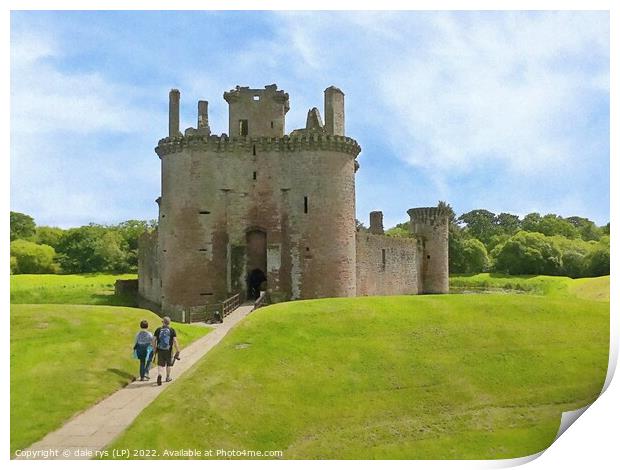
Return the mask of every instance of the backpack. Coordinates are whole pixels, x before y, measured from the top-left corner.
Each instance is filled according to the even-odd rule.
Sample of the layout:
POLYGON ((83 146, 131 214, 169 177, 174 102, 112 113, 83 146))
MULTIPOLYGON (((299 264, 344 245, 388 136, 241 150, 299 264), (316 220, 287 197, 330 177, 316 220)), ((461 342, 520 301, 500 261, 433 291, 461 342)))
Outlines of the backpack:
POLYGON ((158 335, 158 339, 157 348, 161 350, 169 350, 171 347, 171 331, 169 327, 162 327, 158 335))

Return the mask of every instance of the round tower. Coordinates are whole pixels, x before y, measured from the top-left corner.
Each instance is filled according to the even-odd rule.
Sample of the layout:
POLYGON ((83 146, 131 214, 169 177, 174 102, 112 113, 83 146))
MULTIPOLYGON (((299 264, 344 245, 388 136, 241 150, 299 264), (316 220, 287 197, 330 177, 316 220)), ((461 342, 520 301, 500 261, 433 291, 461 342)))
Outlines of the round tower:
POLYGON ((418 281, 418 292, 426 294, 440 294, 449 292, 448 263, 448 222, 450 211, 449 206, 441 204, 437 207, 429 207, 413 208, 407 211, 410 217, 410 230, 418 240, 418 267, 420 274, 418 281))

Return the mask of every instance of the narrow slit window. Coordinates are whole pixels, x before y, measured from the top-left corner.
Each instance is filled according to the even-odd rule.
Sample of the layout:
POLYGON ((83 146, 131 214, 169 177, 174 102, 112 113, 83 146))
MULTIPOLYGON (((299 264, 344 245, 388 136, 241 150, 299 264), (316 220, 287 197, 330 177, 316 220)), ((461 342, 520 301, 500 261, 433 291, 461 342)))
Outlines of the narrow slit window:
POLYGON ((253 180, 256 180, 257 178, 257 173, 255 170, 253 173, 253 180))
POLYGON ((210 214, 210 211, 202 210, 204 211, 199 211, 199 214, 206 215, 210 214))
POLYGON ((253 156, 256 156, 256 145, 253 145, 253 156))
POLYGON ((208 250, 205 248, 201 248, 199 249, 197 250, 201 252, 205 252, 208 250))
POLYGON ((204 293, 200 293, 201 296, 210 296, 214 294, 210 292, 206 292, 204 293))
POLYGON ((382 249, 382 270, 384 271, 386 267, 386 250, 384 249, 382 249))
POLYGON ((274 126, 274 121, 271 121, 271 127, 273 130, 274 126))
POLYGON ((239 135, 242 136, 247 136, 248 134, 248 120, 239 120, 239 135))
POLYGON ((308 213, 308 196, 304 196, 304 213, 308 213))

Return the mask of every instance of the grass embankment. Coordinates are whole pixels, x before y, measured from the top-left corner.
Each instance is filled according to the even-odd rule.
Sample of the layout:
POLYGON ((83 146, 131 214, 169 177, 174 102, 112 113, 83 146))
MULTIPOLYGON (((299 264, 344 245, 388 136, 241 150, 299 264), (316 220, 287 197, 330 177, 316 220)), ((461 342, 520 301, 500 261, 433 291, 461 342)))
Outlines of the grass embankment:
POLYGON ((610 277, 606 276, 591 278, 574 279, 560 276, 529 275, 513 276, 508 275, 483 273, 471 275, 450 275, 450 288, 452 293, 469 292, 480 292, 489 293, 496 292, 513 293, 520 292, 541 295, 565 297, 569 296, 592 300, 609 301, 610 277))
MULTIPOLYGON (((12 304, 10 314, 11 333, 10 337, 11 437, 11 451, 28 446, 59 426, 76 413, 85 409, 127 384, 138 374, 138 361, 131 358, 134 335, 139 329, 139 320, 148 319, 152 330, 161 324, 158 316, 147 310, 123 307, 57 304, 64 301, 71 304, 106 301, 113 304, 118 301, 113 294, 113 280, 133 276, 99 275, 71 276, 25 275, 11 277, 11 300, 42 302, 48 301, 55 304, 12 304)), ((205 327, 174 324, 179 334, 180 341, 183 347, 211 330, 205 327)))
MULTIPOLYGON (((283 450, 285 458, 489 459, 525 456, 546 448, 556 436, 562 412, 584 406, 598 397, 607 371, 609 331, 609 302, 588 300, 580 297, 598 297, 603 281, 560 281, 567 286, 564 296, 552 294, 544 296, 504 294, 379 297, 316 300, 278 304, 254 312, 233 330, 191 372, 170 387, 140 415, 112 447, 135 449, 222 449, 283 450)), ((541 290, 557 294, 559 285, 541 290)), ((557 279, 541 279, 553 284, 557 279)))
POLYGON ((36 275, 27 274, 23 275, 10 275, 11 286, 10 295, 11 304, 75 304, 98 305, 113 305, 136 306, 134 297, 114 296, 114 282, 118 279, 137 279, 137 274, 88 274, 66 275, 42 274, 36 275))

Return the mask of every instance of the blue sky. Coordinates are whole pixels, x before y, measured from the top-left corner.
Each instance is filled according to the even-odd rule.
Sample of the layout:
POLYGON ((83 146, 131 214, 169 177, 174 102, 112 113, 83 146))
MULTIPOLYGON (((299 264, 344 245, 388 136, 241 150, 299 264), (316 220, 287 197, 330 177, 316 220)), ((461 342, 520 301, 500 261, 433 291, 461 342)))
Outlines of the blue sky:
POLYGON ((289 93, 291 109, 287 115, 287 131, 304 126, 307 109, 316 106, 322 111, 322 91, 334 84, 346 93, 346 132, 363 146, 356 181, 357 217, 366 223, 370 210, 383 210, 386 227, 407 220, 406 209, 448 201, 458 214, 479 208, 522 215, 532 212, 587 216, 601 225, 609 221, 609 15, 605 12, 323 12, 32 12, 11 13, 11 210, 31 214, 39 225, 74 226, 90 223, 115 223, 129 219, 156 219, 156 198, 160 193, 160 163, 152 148, 167 132, 167 100, 169 88, 181 89, 181 129, 196 125, 196 101, 208 99, 211 130, 218 134, 227 131, 227 108, 221 94, 239 84, 258 88, 274 83, 289 93))

